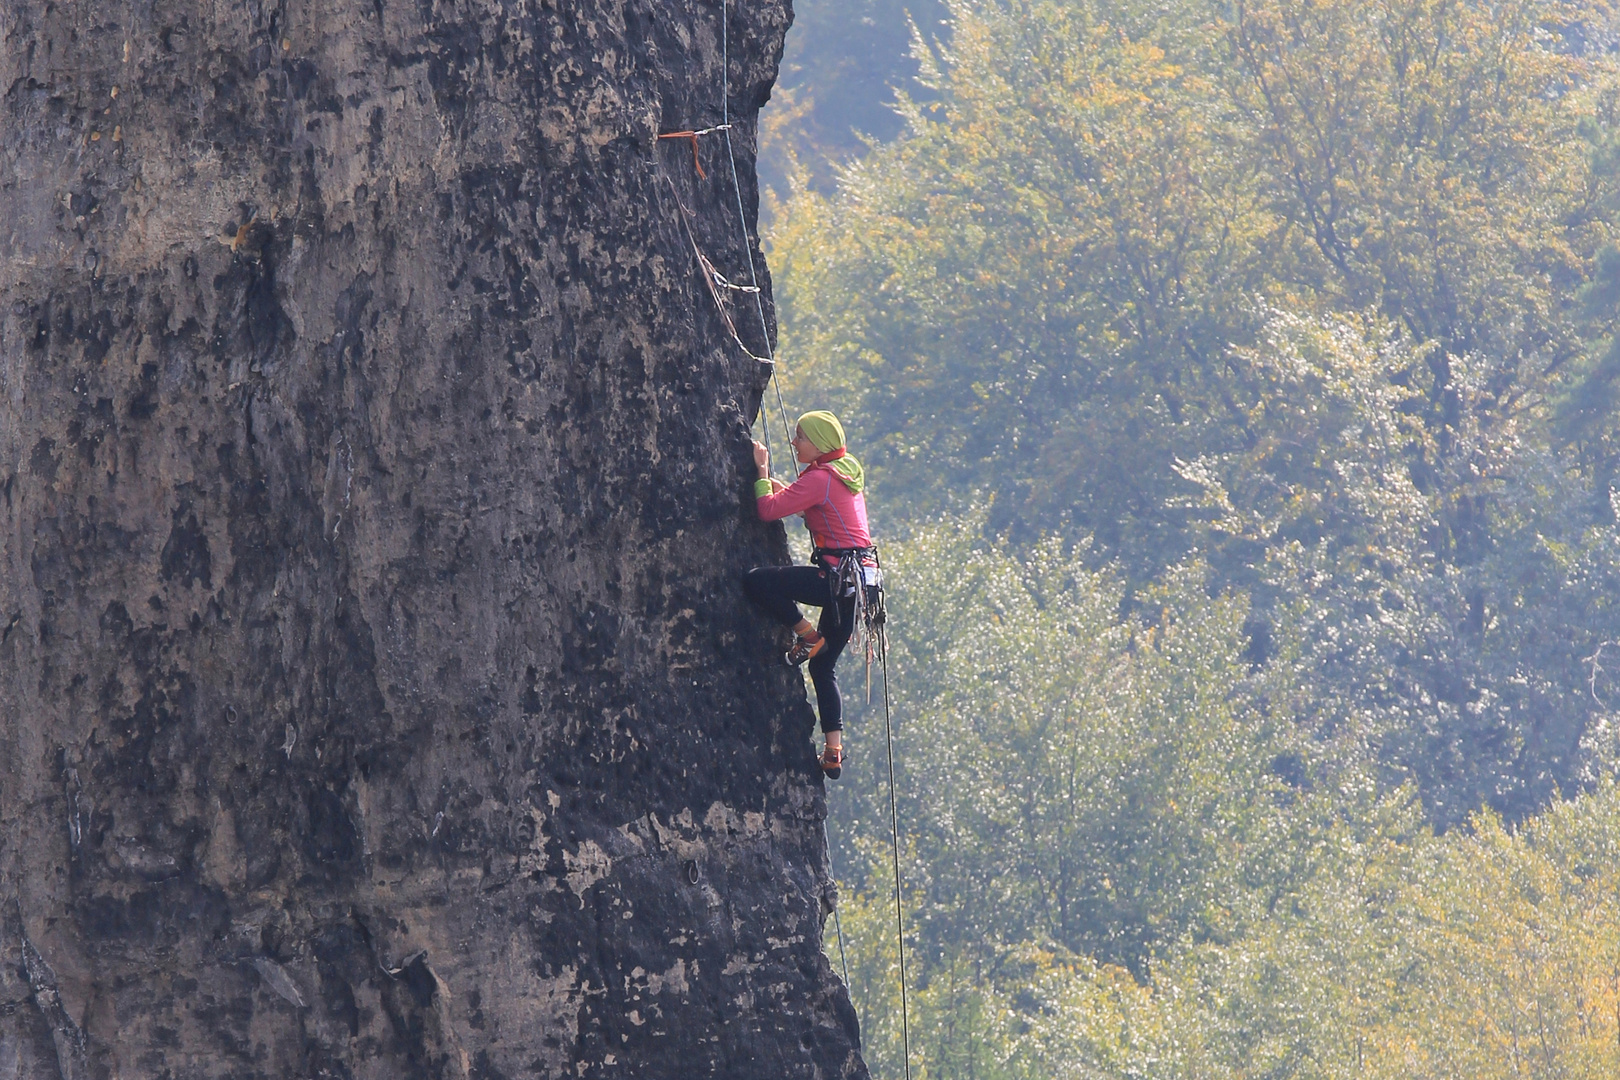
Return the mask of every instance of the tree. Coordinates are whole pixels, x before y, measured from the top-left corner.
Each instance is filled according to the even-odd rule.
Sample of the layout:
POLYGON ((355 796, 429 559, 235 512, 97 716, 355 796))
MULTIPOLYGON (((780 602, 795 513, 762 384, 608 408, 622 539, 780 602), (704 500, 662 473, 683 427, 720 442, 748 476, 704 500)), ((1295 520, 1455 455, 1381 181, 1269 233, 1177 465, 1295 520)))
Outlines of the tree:
POLYGON ((1584 778, 1582 736, 1598 708, 1584 692, 1583 657, 1614 633, 1609 502, 1588 456, 1567 451, 1547 403, 1562 385, 1584 386, 1564 415, 1591 442, 1604 394, 1601 362, 1562 383, 1608 294, 1596 285, 1583 309, 1575 294, 1613 226, 1601 161, 1613 63, 1561 47, 1573 33, 1568 11, 1522 0, 1491 7, 1437 3, 1273 2, 1222 7, 990 1, 957 4, 950 56, 924 73, 939 100, 910 106, 908 132, 855 167, 833 200, 805 191, 788 205, 774 238, 790 394, 842 407, 873 466, 875 500, 902 523, 983 503, 991 528, 1027 545, 1047 531, 1091 536, 1090 564, 1120 569, 1127 604, 1196 549, 1220 586, 1250 591, 1253 656, 1291 619, 1337 696, 1325 723, 1318 702, 1296 720, 1339 731, 1352 713, 1395 779, 1415 778, 1439 823, 1459 822, 1484 802, 1517 817, 1584 778), (1390 361, 1353 377, 1353 401, 1319 379, 1284 375, 1277 329, 1288 319, 1369 340, 1353 347, 1390 361), (1230 529, 1207 478, 1250 520, 1230 529), (1386 422, 1396 426, 1377 447, 1346 443, 1386 422), (1287 507, 1267 509, 1264 483, 1290 493, 1287 507))

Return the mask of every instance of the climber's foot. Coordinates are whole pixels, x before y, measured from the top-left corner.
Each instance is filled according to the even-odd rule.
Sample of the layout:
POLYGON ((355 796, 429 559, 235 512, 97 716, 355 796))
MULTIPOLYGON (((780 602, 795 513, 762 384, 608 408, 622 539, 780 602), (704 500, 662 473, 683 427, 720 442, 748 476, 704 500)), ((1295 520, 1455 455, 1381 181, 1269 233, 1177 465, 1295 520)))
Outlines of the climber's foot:
POLYGON ((821 767, 826 778, 835 780, 841 777, 841 767, 845 759, 844 749, 840 746, 826 746, 821 758, 821 767))
POLYGON ((796 634, 792 648, 784 655, 784 662, 790 666, 797 666, 813 658, 825 645, 825 638, 816 631, 812 630, 807 633, 796 634))

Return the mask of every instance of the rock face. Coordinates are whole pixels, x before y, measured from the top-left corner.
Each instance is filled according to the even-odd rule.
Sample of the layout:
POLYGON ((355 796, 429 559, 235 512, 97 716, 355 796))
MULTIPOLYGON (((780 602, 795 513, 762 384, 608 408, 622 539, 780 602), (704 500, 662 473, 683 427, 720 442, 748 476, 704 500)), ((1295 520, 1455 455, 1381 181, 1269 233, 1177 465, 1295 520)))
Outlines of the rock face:
MULTIPOLYGON (((698 272, 679 204, 690 210, 696 244, 734 282, 750 274, 722 135, 678 141, 655 135, 721 121, 722 47, 752 242, 754 117, 768 94, 790 14, 786 0, 733 0, 724 43, 720 0, 610 0, 57 3, 6 0, 0 17, 0 791, 0 1076, 86 1077, 865 1076, 852 1009, 820 950, 831 895, 809 708, 795 676, 769 660, 784 642, 742 600, 741 571, 786 556, 783 532, 752 519, 747 431, 768 373, 732 341, 698 272)), ((764 350, 752 296, 735 293, 738 331, 753 352, 764 350)))

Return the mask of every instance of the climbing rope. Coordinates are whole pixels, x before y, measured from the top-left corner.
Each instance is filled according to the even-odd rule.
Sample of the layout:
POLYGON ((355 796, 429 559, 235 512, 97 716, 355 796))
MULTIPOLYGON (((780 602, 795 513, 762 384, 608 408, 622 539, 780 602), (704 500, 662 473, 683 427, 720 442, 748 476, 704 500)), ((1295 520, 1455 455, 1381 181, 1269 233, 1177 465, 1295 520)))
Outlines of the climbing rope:
MULTIPOLYGON (((852 643, 863 640, 868 658, 868 688, 870 684, 870 659, 875 651, 882 674, 891 828, 891 845, 901 999, 901 1014, 905 1078, 909 1080, 909 1027, 908 984, 905 961, 902 875, 899 862, 898 817, 886 635, 887 611, 880 554, 875 546, 871 550, 871 563, 853 551, 846 552, 831 575, 832 599, 836 605, 839 596, 854 594, 852 643)), ((839 932, 841 955, 843 947, 841 924, 837 921, 835 908, 835 925, 839 932)))
MULTIPOLYGON (((837 904, 835 903, 832 909, 835 921, 835 927, 838 937, 839 954, 844 981, 847 989, 850 985, 845 946, 837 904)), ((823 818, 824 845, 829 853, 829 871, 831 871, 831 845, 826 830, 826 822, 823 818)), ((837 875, 834 873, 834 881, 837 875)))
MULTIPOLYGON (((672 178, 666 171, 664 176, 680 214, 684 230, 704 280, 729 336, 744 354, 759 363, 769 365, 773 383, 776 377, 776 363, 770 355, 757 355, 742 339, 731 313, 722 296, 721 290, 755 294, 757 303, 762 310, 761 290, 758 284, 744 285, 732 282, 719 271, 701 249, 696 237, 695 216, 682 200, 672 178)), ((694 165, 699 176, 707 178, 697 156, 697 137, 730 128, 728 124, 703 129, 659 134, 658 139, 687 138, 693 142, 694 165)), ((788 426, 779 383, 776 390, 784 427, 790 445, 793 438, 788 426)), ((770 426, 765 418, 762 400, 761 427, 768 453, 771 449, 770 426)), ((798 473, 796 457, 789 454, 796 477, 798 473)), ((767 354, 771 349, 767 333, 764 337, 767 354)), ((744 242, 747 247, 746 226, 744 228, 744 242)), ((749 255, 751 274, 753 269, 750 249, 749 255)))
MULTIPOLYGON (((759 280, 747 231, 747 225, 731 136, 731 124, 729 118, 729 0, 721 0, 722 17, 722 121, 720 128, 725 140, 738 213, 738 221, 744 251, 748 260, 751 282, 755 290, 756 305, 767 356, 772 362, 771 379, 777 398, 785 436, 790 446, 792 438, 776 368, 761 294, 758 288, 759 280)), ((790 452, 788 456, 796 478, 800 475, 796 455, 790 452)))
POLYGON ((665 178, 676 204, 680 211, 683 225, 696 259, 702 271, 702 275, 724 324, 731 337, 744 354, 761 363, 773 363, 769 358, 754 354, 742 340, 729 311, 723 301, 719 290, 723 288, 746 292, 751 291, 758 292, 757 288, 735 285, 725 278, 704 254, 698 245, 692 223, 694 216, 681 200, 672 180, 666 173, 665 178))
POLYGON ((891 837, 894 880, 894 895, 902 1011, 901 1012, 905 1079, 909 1080, 909 1028, 902 900, 902 882, 899 857, 897 801, 886 641, 886 632, 883 622, 878 622, 876 635, 878 656, 883 677, 883 696, 891 822, 891 837))
MULTIPOLYGON (((682 218, 683 227, 711 296, 732 339, 748 357, 771 366, 770 381, 774 389, 785 436, 791 445, 793 431, 788 421, 754 257, 733 146, 729 110, 729 0, 722 0, 722 68, 721 123, 711 127, 658 134, 658 139, 685 139, 691 142, 694 167, 699 179, 708 179, 701 165, 698 138, 717 133, 724 137, 734 193, 740 235, 749 270, 749 285, 740 285, 727 280, 701 250, 694 225, 694 216, 681 200, 672 178, 664 174, 682 218), (765 355, 756 354, 742 341, 721 290, 754 294, 765 355)), ((891 828, 891 843, 900 987, 904 1077, 910 1080, 909 1013, 898 831, 898 817, 885 623, 886 617, 879 576, 870 598, 858 560, 849 560, 857 564, 858 625, 865 630, 868 665, 868 694, 870 698, 870 665, 874 647, 882 674, 891 828)), ((833 910, 845 985, 850 984, 841 923, 836 904, 833 910)), ((771 437, 762 401, 761 424, 768 451, 771 437)), ((800 474, 795 454, 788 454, 796 478, 800 474)))

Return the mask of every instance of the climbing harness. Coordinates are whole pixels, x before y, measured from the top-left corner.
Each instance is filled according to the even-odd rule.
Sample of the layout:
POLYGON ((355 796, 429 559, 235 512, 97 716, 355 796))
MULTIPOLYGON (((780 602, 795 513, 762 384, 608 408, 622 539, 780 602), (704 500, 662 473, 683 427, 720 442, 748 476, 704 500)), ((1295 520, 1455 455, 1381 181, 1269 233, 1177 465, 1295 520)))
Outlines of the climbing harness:
POLYGON ((839 603, 841 599, 854 598, 852 641, 863 647, 866 667, 866 700, 871 704, 871 671, 886 618, 880 556, 876 545, 862 548, 815 548, 810 561, 821 567, 827 578, 830 603, 828 607, 836 626, 841 617, 839 603))
MULTIPOLYGON (((694 225, 694 215, 681 200, 670 175, 664 174, 681 215, 683 227, 709 292, 733 341, 751 359, 769 365, 785 436, 791 445, 793 431, 787 416, 747 224, 731 133, 733 126, 729 116, 729 0, 722 0, 722 70, 721 123, 707 128, 659 133, 658 140, 686 139, 691 143, 695 171, 699 179, 708 179, 699 156, 699 138, 715 133, 724 136, 743 249, 749 264, 749 285, 730 282, 702 252, 694 225), (743 341, 723 297, 725 292, 753 293, 762 336, 763 355, 754 353, 743 341)), ((898 832, 898 817, 886 637, 886 615, 881 564, 876 547, 861 549, 818 549, 817 555, 839 557, 835 571, 821 561, 828 574, 834 618, 838 617, 838 598, 853 595, 855 628, 865 647, 867 671, 867 701, 871 700, 871 670, 875 659, 882 673, 891 827, 891 841, 900 985, 904 1078, 910 1080, 909 1014, 898 832)), ((834 914, 846 989, 849 981, 841 923, 835 905, 834 914)), ((761 424, 768 452, 771 438, 762 402, 761 424)), ((796 479, 800 473, 795 455, 788 454, 796 479)))

